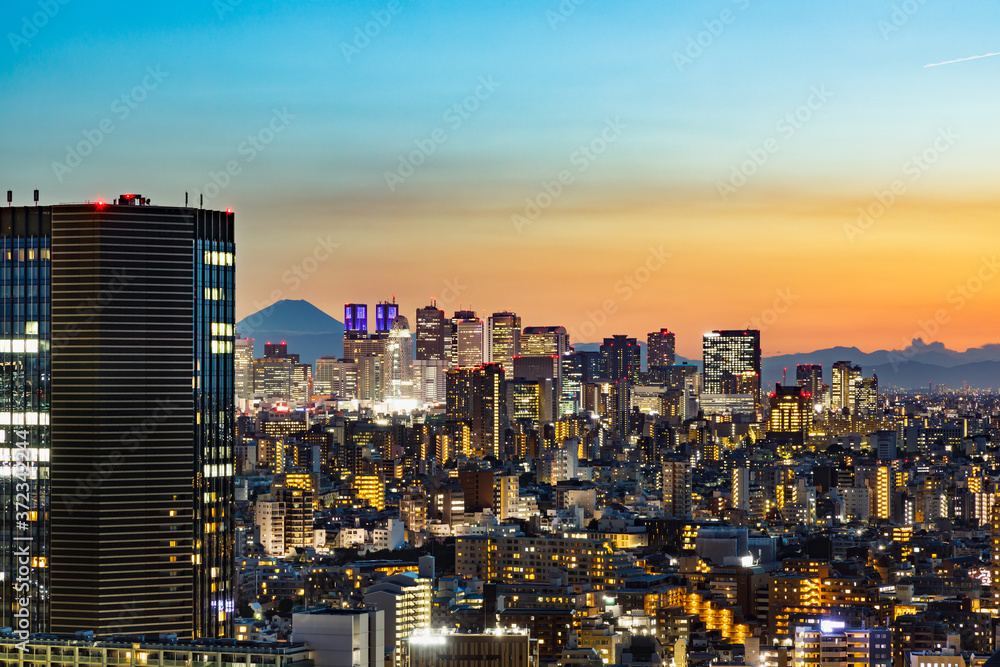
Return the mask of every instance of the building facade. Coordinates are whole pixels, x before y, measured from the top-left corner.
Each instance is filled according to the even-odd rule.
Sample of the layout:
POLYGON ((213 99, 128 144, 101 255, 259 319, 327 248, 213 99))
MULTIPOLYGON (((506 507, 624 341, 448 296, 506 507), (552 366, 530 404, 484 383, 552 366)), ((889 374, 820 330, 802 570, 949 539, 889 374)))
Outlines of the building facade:
POLYGON ((234 607, 232 567, 234 442, 234 249, 232 213, 179 207, 154 207, 138 195, 124 195, 115 202, 9 208, 0 213, 4 337, 13 343, 0 349, 4 377, 0 396, 4 438, 16 448, 11 474, 0 487, 9 516, 1 557, 6 572, 15 572, 25 543, 33 565, 25 581, 3 581, 3 625, 14 627, 21 600, 28 599, 29 632, 139 632, 218 637, 231 634, 234 607), (27 522, 13 498, 22 492, 28 496, 27 522))

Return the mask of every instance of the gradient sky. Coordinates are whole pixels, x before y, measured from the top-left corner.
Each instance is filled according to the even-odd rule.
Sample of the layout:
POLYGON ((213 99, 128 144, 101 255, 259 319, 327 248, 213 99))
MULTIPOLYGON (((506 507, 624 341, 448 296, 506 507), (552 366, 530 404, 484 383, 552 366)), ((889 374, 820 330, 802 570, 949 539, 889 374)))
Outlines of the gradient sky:
POLYGON ((836 345, 898 349, 917 335, 959 349, 999 341, 1000 280, 995 280, 1000 218, 997 151, 1000 141, 1000 56, 929 67, 924 65, 1000 51, 1000 5, 994 1, 846 0, 834 3, 750 0, 603 2, 444 1, 270 2, 229 0, 157 3, 7 0, 1 8, 0 184, 25 205, 38 187, 44 203, 92 200, 138 191, 157 204, 181 204, 187 190, 193 201, 231 160, 240 171, 206 206, 235 209, 238 228, 238 318, 281 298, 306 299, 340 319, 344 301, 374 303, 395 294, 407 317, 435 295, 444 309, 517 310, 526 325, 566 325, 576 343, 668 327, 677 332, 679 352, 697 356, 703 331, 742 327, 759 317, 765 354, 798 352, 836 345), (385 175, 435 131, 445 138, 414 172, 390 190, 385 175), (512 218, 564 171, 573 179, 531 223, 517 228, 512 218), (723 199, 718 186, 755 153, 767 160, 723 199), (72 170, 63 170, 69 148, 91 141, 103 121, 114 126, 72 170), (362 49, 344 54, 374 14, 392 17, 362 49), (246 140, 273 123, 281 130, 250 160, 246 140), (602 135, 615 139, 591 160, 576 152, 602 135), (477 91, 481 98, 466 118, 448 111, 477 91), (875 193, 889 191, 895 180, 899 194, 881 215, 875 193), (308 258, 330 242, 340 245, 320 263, 308 258), (877 214, 859 227, 859 207, 877 214), (804 122, 781 122, 797 111, 804 122), (930 164, 911 161, 926 151, 930 164))

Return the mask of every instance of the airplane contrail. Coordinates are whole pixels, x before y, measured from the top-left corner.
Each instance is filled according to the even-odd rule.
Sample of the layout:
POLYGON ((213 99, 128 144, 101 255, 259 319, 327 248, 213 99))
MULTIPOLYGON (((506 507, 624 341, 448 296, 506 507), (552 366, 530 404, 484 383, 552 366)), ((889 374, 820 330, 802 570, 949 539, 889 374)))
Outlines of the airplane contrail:
POLYGON ((987 57, 1000 55, 1000 52, 991 53, 952 60, 938 63, 928 64, 924 66, 925 68, 949 64, 960 62, 987 57))

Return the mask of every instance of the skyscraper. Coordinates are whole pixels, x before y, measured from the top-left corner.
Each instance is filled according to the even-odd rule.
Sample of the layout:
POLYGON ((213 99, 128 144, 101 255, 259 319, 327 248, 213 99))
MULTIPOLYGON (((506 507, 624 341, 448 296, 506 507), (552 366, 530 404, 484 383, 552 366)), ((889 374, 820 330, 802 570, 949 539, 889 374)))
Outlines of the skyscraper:
POLYGON ((464 320, 473 321, 478 319, 475 312, 470 310, 458 310, 453 314, 452 318, 444 323, 443 331, 444 335, 444 353, 448 363, 448 368, 456 368, 461 367, 459 360, 459 356, 458 323, 464 320))
POLYGON ((878 397, 878 379, 876 374, 869 378, 858 378, 855 382, 854 396, 855 408, 855 412, 860 415, 869 416, 878 416, 880 411, 878 397))
POLYGON ((786 434, 793 436, 798 446, 803 444, 804 438, 812 424, 812 403, 811 398, 800 386, 785 386, 778 384, 770 395, 770 413, 768 423, 768 434, 786 434))
POLYGON ((505 393, 505 374, 500 364, 486 364, 478 367, 451 369, 447 371, 447 417, 448 421, 463 422, 471 428, 471 445, 476 456, 492 455, 500 457, 502 453, 503 434, 506 423, 505 393))
POLYGON ((760 330, 717 330, 703 335, 703 392, 709 394, 738 394, 753 393, 755 404, 759 403, 759 382, 761 374, 760 330))
POLYGON ((484 361, 484 332, 483 322, 477 318, 468 318, 455 321, 456 332, 455 339, 456 343, 455 358, 457 367, 462 368, 476 367, 482 365, 484 361))
POLYGON ((623 335, 616 335, 610 338, 605 338, 600 350, 605 375, 609 380, 614 381, 625 379, 632 385, 638 384, 641 354, 639 345, 636 339, 623 335))
POLYGON ((385 382, 383 393, 384 398, 401 399, 408 399, 413 398, 413 365, 412 340, 407 319, 403 316, 397 316, 392 322, 386 343, 385 362, 385 382))
POLYGON ((345 340, 349 338, 366 337, 368 332, 367 315, 367 304, 359 304, 349 303, 345 305, 345 316, 344 320, 345 334, 344 332, 345 340))
POLYGON ((486 362, 500 364, 509 374, 513 368, 513 358, 520 354, 521 318, 512 312, 496 312, 488 319, 486 351, 486 362))
POLYGON ((235 376, 234 389, 237 407, 242 410, 246 410, 252 398, 254 389, 253 384, 253 338, 243 338, 237 334, 234 344, 234 358, 235 376))
POLYGON ((29 549, 31 568, 16 596, 13 575, 1 582, 3 625, 18 627, 15 616, 26 598, 29 631, 68 633, 78 631, 215 636, 232 635, 233 599, 234 275, 233 213, 151 205, 139 195, 122 195, 116 202, 10 208, 0 211, 0 273, 3 277, 2 336, 19 343, 0 352, 4 380, 0 388, 0 419, 6 441, 15 444, 19 463, 0 488, 12 532, 0 553, 5 573, 19 572, 12 538, 29 549), (29 520, 15 523, 15 494, 28 493, 29 520))
POLYGON ((862 376, 862 368, 857 365, 852 365, 850 361, 837 361, 832 365, 831 382, 831 401, 830 410, 840 411, 846 408, 853 414, 855 406, 856 392, 856 387, 862 376))
POLYGON ((823 384, 822 365, 818 364, 798 364, 796 367, 796 384, 803 389, 804 392, 810 394, 814 406, 822 404, 823 400, 823 384))
POLYGON ((436 307, 436 303, 433 299, 430 305, 416 311, 416 330, 417 334, 415 360, 445 360, 445 313, 436 307))
POLYGON ((381 302, 376 305, 376 326, 375 333, 387 336, 395 319, 399 314, 399 308, 395 301, 394 297, 392 302, 381 302))
POLYGON ((647 334, 647 368, 651 370, 655 368, 675 365, 675 334, 664 328, 658 331, 647 334))
MULTIPOLYGON (((568 334, 564 326, 548 326, 544 327, 525 327, 521 336, 521 360, 548 358, 554 359, 552 382, 553 398, 552 402, 553 408, 557 413, 562 414, 560 405, 565 402, 563 398, 564 385, 563 378, 564 370, 563 359, 570 350, 568 334)), ((532 362, 523 361, 519 365, 525 368, 532 362)), ((528 379, 543 379, 538 376, 526 377, 528 379)))

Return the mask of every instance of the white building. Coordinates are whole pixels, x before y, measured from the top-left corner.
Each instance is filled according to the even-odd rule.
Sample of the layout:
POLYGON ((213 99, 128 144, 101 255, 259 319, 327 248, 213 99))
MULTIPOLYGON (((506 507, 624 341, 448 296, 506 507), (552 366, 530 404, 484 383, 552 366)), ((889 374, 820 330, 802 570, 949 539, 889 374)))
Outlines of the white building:
POLYGON ((314 653, 316 666, 328 667, 385 667, 385 614, 381 611, 346 609, 323 609, 316 611, 292 614, 292 642, 306 642, 314 653))

